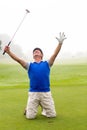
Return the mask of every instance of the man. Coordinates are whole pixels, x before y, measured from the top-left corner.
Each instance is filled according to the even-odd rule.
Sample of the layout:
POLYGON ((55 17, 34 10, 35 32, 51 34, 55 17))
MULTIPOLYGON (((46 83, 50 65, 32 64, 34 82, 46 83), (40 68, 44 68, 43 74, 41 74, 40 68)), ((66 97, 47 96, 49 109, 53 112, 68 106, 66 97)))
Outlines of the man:
POLYGON ((37 111, 39 104, 42 108, 42 115, 43 115, 50 118, 52 117, 56 117, 56 114, 54 102, 51 94, 50 87, 50 78, 49 80, 50 72, 50 68, 53 64, 60 50, 64 40, 65 39, 67 38, 65 37, 64 33, 60 34, 58 39, 56 36, 56 38, 59 42, 59 43, 56 48, 53 54, 49 59, 48 61, 42 61, 43 57, 43 53, 41 49, 39 48, 35 48, 33 51, 33 56, 34 62, 30 63, 32 62, 29 63, 25 61, 18 57, 10 51, 10 47, 8 46, 5 47, 4 51, 12 58, 19 63, 26 69, 27 69, 29 80, 30 78, 30 83, 29 94, 27 103, 26 112, 26 118, 29 119, 34 119, 36 117, 37 111))

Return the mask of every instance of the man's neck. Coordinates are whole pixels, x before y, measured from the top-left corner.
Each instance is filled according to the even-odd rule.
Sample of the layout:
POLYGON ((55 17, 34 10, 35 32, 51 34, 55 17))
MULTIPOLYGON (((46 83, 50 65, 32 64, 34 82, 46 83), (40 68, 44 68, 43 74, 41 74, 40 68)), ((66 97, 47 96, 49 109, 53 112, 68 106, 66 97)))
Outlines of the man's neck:
POLYGON ((37 58, 33 60, 36 62, 39 63, 43 60, 42 59, 38 58, 37 58))
POLYGON ((38 63, 42 61, 42 57, 39 56, 35 56, 34 59, 34 61, 38 63))

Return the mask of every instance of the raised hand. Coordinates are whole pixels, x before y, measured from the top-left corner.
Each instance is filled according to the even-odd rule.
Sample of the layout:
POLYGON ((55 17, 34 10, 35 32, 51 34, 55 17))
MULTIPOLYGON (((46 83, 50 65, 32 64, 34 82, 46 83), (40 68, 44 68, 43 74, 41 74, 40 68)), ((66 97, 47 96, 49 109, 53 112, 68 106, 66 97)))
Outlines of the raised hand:
POLYGON ((66 38, 64 32, 62 34, 60 31, 59 35, 59 39, 57 36, 56 38, 59 42, 61 45, 63 42, 66 38))

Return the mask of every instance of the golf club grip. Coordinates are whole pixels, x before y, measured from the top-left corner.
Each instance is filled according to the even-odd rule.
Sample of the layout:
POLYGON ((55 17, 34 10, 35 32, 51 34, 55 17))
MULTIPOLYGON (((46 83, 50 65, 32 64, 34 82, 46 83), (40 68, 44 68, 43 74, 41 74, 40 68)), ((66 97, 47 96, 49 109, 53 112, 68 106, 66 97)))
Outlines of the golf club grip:
POLYGON ((6 52, 5 50, 3 53, 3 56, 6 52))
MULTIPOLYGON (((11 43, 11 41, 10 41, 7 46, 9 46, 11 43)), ((3 53, 3 56, 6 52, 5 50, 3 53)))

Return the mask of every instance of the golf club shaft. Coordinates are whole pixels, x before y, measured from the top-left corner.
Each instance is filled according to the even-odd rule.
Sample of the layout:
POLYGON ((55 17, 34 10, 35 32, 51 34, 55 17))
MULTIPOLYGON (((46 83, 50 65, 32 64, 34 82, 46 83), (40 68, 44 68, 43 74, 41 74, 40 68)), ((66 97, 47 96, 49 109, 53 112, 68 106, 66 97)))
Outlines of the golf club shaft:
MULTIPOLYGON (((7 46, 9 46, 14 38, 21 25, 26 17, 27 14, 31 12, 27 9, 26 8, 26 13, 20 23, 12 37, 7 46)), ((4 50, 3 54, 4 56, 5 52, 4 50)))

